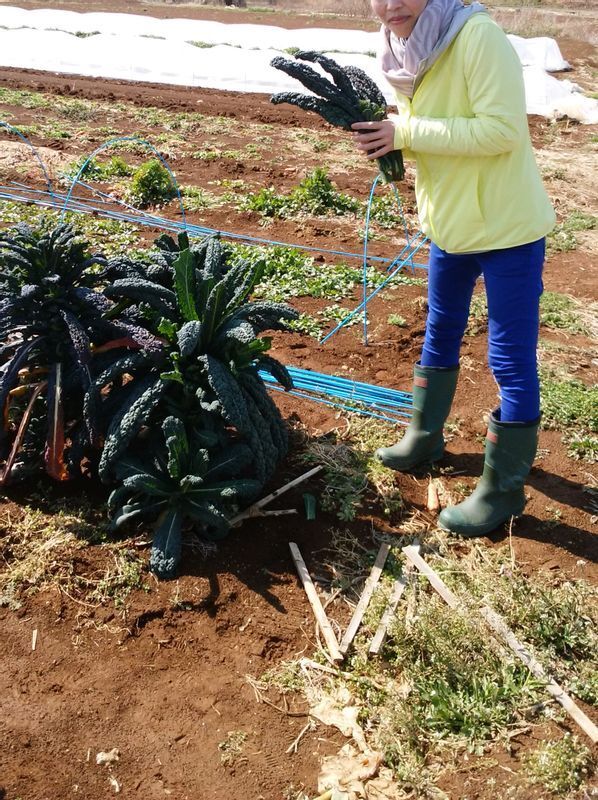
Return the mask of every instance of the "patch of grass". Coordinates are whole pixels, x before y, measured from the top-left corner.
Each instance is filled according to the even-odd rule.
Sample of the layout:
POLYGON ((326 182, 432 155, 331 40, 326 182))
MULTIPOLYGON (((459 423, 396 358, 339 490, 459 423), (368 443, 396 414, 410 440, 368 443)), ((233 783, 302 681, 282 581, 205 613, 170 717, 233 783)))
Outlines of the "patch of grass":
MULTIPOLYGON (((274 301, 283 301, 291 297, 307 296, 338 301, 353 296, 357 286, 361 287, 363 279, 362 268, 343 263, 322 264, 298 249, 286 246, 261 247, 242 245, 229 245, 234 259, 244 259, 252 263, 261 262, 264 270, 262 280, 255 290, 255 296, 274 301)), ((385 274, 374 267, 369 267, 367 275, 368 287, 374 288, 385 280, 385 274)), ((421 280, 398 274, 390 285, 411 284, 421 285, 421 280)))
POLYGON ((68 129, 57 122, 47 122, 28 125, 21 125, 17 126, 19 131, 29 138, 35 136, 52 141, 67 139, 73 138, 74 132, 68 129))
POLYGON ((244 161, 259 157, 260 152, 258 147, 254 143, 249 143, 242 149, 230 149, 224 150, 214 145, 208 147, 194 152, 191 156, 195 159, 208 162, 225 159, 225 160, 244 161))
POLYGON ((474 294, 471 302, 468 322, 465 334, 467 336, 475 336, 487 329, 488 315, 487 299, 485 294, 474 294))
POLYGON ((589 749, 575 737, 567 733, 561 740, 544 742, 539 748, 525 758, 525 769, 530 783, 540 785, 550 792, 556 795, 562 795, 577 789, 595 772, 595 762, 589 749))
MULTIPOLYGON (((97 217, 91 215, 77 214, 69 212, 65 215, 65 221, 72 225, 90 244, 91 248, 110 256, 117 255, 124 252, 130 253, 135 248, 141 248, 142 242, 138 230, 134 225, 116 220, 97 217)), ((4 226, 12 226, 24 221, 43 230, 50 230, 58 224, 60 217, 60 212, 48 210, 41 207, 20 203, 6 201, 0 204, 0 222, 4 226)))
POLYGON ((7 105, 19 106, 28 109, 35 109, 48 108, 54 105, 50 97, 37 92, 32 92, 25 90, 17 90, 0 87, 0 102, 7 105))
POLYGON ((556 225, 554 229, 547 235, 547 255, 575 250, 578 245, 577 232, 595 229, 597 224, 597 217, 580 211, 573 211, 566 220, 556 225))

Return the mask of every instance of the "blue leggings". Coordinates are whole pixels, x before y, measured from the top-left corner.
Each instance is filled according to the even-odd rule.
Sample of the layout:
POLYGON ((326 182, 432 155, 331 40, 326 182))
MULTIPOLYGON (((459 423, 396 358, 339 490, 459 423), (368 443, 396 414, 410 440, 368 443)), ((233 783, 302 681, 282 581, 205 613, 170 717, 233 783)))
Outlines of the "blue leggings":
POLYGON ((500 390, 500 420, 507 422, 531 422, 538 418, 540 411, 539 385, 536 356, 539 325, 539 298, 543 291, 542 274, 545 251, 545 239, 530 244, 476 254, 450 254, 431 244, 428 295, 429 309, 421 365, 432 367, 453 367, 458 364, 460 347, 467 323, 474 285, 479 276, 483 275, 488 303, 488 356, 489 364, 500 390))

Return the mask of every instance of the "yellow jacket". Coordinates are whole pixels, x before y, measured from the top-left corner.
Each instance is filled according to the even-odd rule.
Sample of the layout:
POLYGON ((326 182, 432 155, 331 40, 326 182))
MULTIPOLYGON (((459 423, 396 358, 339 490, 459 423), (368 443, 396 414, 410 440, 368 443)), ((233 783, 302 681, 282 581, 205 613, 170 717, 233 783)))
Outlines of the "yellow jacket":
POLYGON ((555 215, 542 183, 535 160, 528 129, 521 64, 518 57, 501 28, 485 13, 473 15, 448 48, 424 75, 411 99, 397 93, 398 116, 392 118, 395 124, 395 147, 416 161, 416 194, 422 231, 441 249, 453 253, 502 249, 532 242, 546 235, 554 225, 555 215))

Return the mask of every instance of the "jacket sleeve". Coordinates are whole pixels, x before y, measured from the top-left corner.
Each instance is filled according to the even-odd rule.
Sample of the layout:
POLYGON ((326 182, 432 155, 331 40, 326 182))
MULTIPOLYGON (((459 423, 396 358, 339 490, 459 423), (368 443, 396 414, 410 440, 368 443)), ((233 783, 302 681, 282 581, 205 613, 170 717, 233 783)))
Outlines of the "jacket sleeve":
POLYGON ((468 32, 467 27, 461 32, 466 34, 464 61, 465 79, 472 116, 441 119, 402 115, 396 123, 395 145, 400 144, 412 151, 435 155, 474 156, 493 156, 512 151, 527 133, 527 121, 522 70, 518 56, 502 30, 496 25, 476 25, 468 32))

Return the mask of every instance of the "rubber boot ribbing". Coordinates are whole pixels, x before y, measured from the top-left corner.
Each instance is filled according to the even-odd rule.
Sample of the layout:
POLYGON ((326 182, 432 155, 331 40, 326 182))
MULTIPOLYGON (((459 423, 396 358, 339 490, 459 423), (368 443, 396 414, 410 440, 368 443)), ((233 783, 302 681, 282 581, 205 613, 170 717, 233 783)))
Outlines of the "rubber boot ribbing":
POLYGON ((443 427, 450 410, 456 389, 459 367, 443 368, 423 367, 418 364, 414 368, 413 397, 413 416, 402 439, 394 446, 377 449, 375 455, 384 465, 398 471, 406 471, 421 464, 436 461, 443 457, 445 444, 443 434, 443 427))
POLYGON ((466 537, 480 536, 489 533, 514 516, 518 516, 523 512, 525 505, 524 483, 533 463, 537 448, 539 419, 531 423, 501 423, 493 413, 490 420, 486 441, 484 470, 475 490, 466 500, 455 506, 448 507, 441 512, 438 522, 441 528, 466 537))

